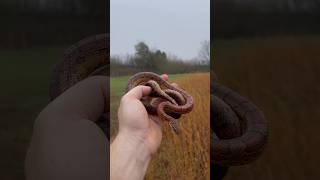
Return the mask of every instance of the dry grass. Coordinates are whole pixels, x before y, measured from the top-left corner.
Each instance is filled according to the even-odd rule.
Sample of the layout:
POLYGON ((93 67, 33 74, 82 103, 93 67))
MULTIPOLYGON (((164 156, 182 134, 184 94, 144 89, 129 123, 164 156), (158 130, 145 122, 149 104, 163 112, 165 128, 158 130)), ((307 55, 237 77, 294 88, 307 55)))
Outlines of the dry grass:
POLYGON ((193 110, 190 114, 185 115, 179 120, 182 132, 179 136, 175 135, 167 124, 163 127, 163 138, 161 146, 150 165, 147 173, 146 178, 151 180, 156 179, 181 179, 185 180, 204 179, 210 179, 210 120, 210 102, 209 97, 210 93, 210 89, 209 85, 210 81, 209 73, 199 73, 195 74, 189 74, 177 79, 176 83, 192 95, 195 101, 193 110))
POLYGON ((319 134, 320 122, 320 54, 319 50, 320 44, 320 38, 315 36, 305 36, 303 37, 277 37, 266 39, 236 40, 215 40, 215 61, 214 68, 219 78, 220 82, 230 87, 250 99, 263 110, 270 124, 270 129, 269 142, 265 152, 259 160, 249 165, 238 167, 232 167, 225 179, 228 180, 275 180, 290 179, 294 180, 307 179, 320 179, 319 165, 320 157, 320 138, 319 134))

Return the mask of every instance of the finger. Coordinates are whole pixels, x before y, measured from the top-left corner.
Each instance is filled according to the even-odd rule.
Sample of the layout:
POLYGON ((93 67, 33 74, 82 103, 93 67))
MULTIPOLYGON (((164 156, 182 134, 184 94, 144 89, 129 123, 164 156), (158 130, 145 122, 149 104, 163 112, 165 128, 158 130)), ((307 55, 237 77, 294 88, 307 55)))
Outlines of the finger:
POLYGON ((149 95, 151 92, 151 87, 147 86, 144 86, 140 85, 138 86, 137 86, 129 91, 124 97, 125 98, 134 98, 139 100, 143 97, 149 95))
POLYGON ((161 77, 166 81, 168 81, 169 78, 167 74, 162 74, 161 77))

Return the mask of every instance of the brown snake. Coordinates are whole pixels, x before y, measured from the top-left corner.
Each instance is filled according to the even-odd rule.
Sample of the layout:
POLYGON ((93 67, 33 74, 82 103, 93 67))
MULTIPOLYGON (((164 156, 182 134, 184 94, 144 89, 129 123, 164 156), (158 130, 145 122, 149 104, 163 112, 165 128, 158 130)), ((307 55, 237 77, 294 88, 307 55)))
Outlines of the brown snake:
MULTIPOLYGON (((211 125, 211 162, 213 162, 214 172, 217 176, 216 179, 220 179, 224 176, 219 176, 219 173, 225 171, 228 167, 238 165, 243 165, 251 162, 257 159, 262 153, 267 142, 268 132, 268 124, 262 111, 251 102, 234 91, 224 86, 217 83, 215 77, 213 77, 211 84, 211 125)), ((210 73, 214 76, 214 72, 210 73)))
POLYGON ((178 125, 177 120, 183 114, 189 113, 193 108, 193 104, 194 104, 192 96, 185 91, 180 88, 174 86, 164 80, 158 75, 154 73, 150 72, 141 72, 134 75, 129 79, 125 92, 127 92, 133 88, 139 85, 144 85, 152 87, 152 92, 150 96, 144 97, 141 100, 145 107, 147 111, 151 114, 157 114, 160 119, 168 121, 170 126, 176 134, 179 134, 180 130, 178 125))

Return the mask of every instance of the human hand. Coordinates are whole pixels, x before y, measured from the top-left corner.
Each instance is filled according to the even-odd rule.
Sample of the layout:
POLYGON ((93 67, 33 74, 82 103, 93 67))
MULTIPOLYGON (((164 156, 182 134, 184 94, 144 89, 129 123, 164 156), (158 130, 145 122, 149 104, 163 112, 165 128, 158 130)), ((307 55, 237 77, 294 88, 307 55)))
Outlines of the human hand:
MULTIPOLYGON (((129 91, 129 92, 122 97, 118 113, 119 123, 119 131, 111 146, 110 153, 111 157, 111 169, 110 174, 112 180, 129 179, 136 180, 143 179, 151 157, 159 147, 162 139, 162 132, 161 127, 162 121, 156 116, 148 114, 144 106, 140 100, 141 98, 150 94, 151 92, 151 88, 147 86, 137 86, 129 91)), ((162 75, 163 80, 168 80, 168 75, 162 75)))
MULTIPOLYGON (((126 94, 122 97, 118 113, 119 125, 119 133, 127 134, 125 136, 129 136, 131 141, 136 141, 136 143, 143 142, 145 145, 149 153, 151 154, 155 153, 160 144, 162 137, 161 125, 162 121, 157 116, 148 114, 144 106, 140 100, 142 97, 147 96, 151 93, 151 88, 148 86, 137 86, 131 90, 126 94)), ((168 76, 166 74, 162 75, 163 80, 168 80, 168 76)))

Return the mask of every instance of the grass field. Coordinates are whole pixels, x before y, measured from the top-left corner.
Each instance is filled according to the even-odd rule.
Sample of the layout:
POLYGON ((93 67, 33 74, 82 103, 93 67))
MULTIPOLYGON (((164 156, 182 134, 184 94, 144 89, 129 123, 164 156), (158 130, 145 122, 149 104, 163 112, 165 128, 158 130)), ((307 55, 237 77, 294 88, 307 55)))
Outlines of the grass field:
MULTIPOLYGON (((151 180, 156 179, 182 179, 186 180, 201 179, 209 179, 210 173, 210 150, 209 143, 210 138, 209 134, 210 130, 209 120, 210 102, 208 97, 210 92, 209 87, 209 73, 199 73, 195 74, 168 75, 170 82, 175 82, 185 89, 194 97, 195 105, 193 111, 189 114, 183 116, 179 121, 181 126, 182 132, 179 136, 174 135, 168 125, 164 126, 163 131, 163 139, 160 148, 149 166, 146 178, 151 180)), ((115 78, 111 78, 111 136, 114 136, 117 130, 117 109, 119 105, 119 102, 128 79, 128 77, 119 77, 115 78)))
MULTIPOLYGON (((1 69, 0 74, 1 89, 0 98, 0 157, 0 168, 1 166, 0 180, 17 180, 24 179, 24 163, 25 155, 31 136, 33 123, 38 114, 49 102, 49 85, 51 78, 53 65, 57 63, 60 59, 65 47, 50 47, 46 48, 38 48, 26 49, 17 51, 13 50, 0 50, 0 65, 1 69)), ((120 98, 122 94, 126 81, 128 77, 123 77, 116 80, 112 79, 113 88, 111 89, 112 99, 116 97, 120 98)), ((180 79, 183 75, 170 75, 170 79, 173 81, 180 79)), ((117 101, 111 101, 111 109, 117 107, 117 101)))
MULTIPOLYGON (((301 36, 299 37, 276 37, 265 39, 231 40, 215 39, 214 66, 220 82, 235 90, 252 101, 263 110, 270 124, 270 131, 269 142, 265 152, 259 160, 249 165, 231 168, 225 180, 246 180, 319 179, 320 175, 319 167, 320 157, 320 138, 319 134, 320 122, 320 84, 320 51, 320 36, 301 36)), ((0 102, 0 154, 1 180, 13 180, 24 179, 23 164, 27 146, 31 135, 33 122, 40 111, 49 101, 48 93, 53 64, 59 59, 64 47, 54 47, 50 48, 38 48, 19 51, 9 50, 0 50, 0 79, 1 85, 0 102)), ((193 118, 210 119, 205 115, 198 117, 198 112, 207 107, 208 99, 203 96, 192 95, 200 102, 195 110, 181 121, 181 125, 186 134, 181 134, 181 139, 173 136, 170 129, 166 127, 163 141, 157 157, 153 160, 147 174, 147 179, 192 179, 195 175, 207 177, 207 156, 209 136, 207 131, 195 131, 195 129, 204 128, 205 121, 195 121, 186 119, 193 118), (195 150, 189 151, 184 150, 192 147, 195 150), (189 138, 196 138, 192 142, 189 138), (204 156, 198 156, 203 152, 204 156)), ((170 80, 177 83, 192 93, 195 87, 207 87, 197 83, 208 82, 207 75, 200 75, 196 77, 185 75, 170 76, 170 80), (193 80, 201 77, 207 80, 203 81, 193 80)), ((120 78, 111 80, 111 115, 114 116, 127 79, 127 77, 120 78)), ((110 124, 114 128, 112 132, 116 132, 116 124, 110 124)))
POLYGON ((251 100, 263 110, 269 122, 270 128, 269 142, 265 152, 259 160, 251 164, 239 167, 235 167, 231 168, 225 180, 278 180, 289 179, 293 180, 310 179, 320 179, 319 165, 320 157, 320 138, 319 134, 320 126, 320 55, 319 49, 320 45, 320 37, 316 36, 301 36, 299 37, 274 37, 266 39, 249 39, 245 40, 241 39, 230 40, 220 39, 215 40, 214 61, 215 59, 214 68, 221 83, 230 87, 251 100))

